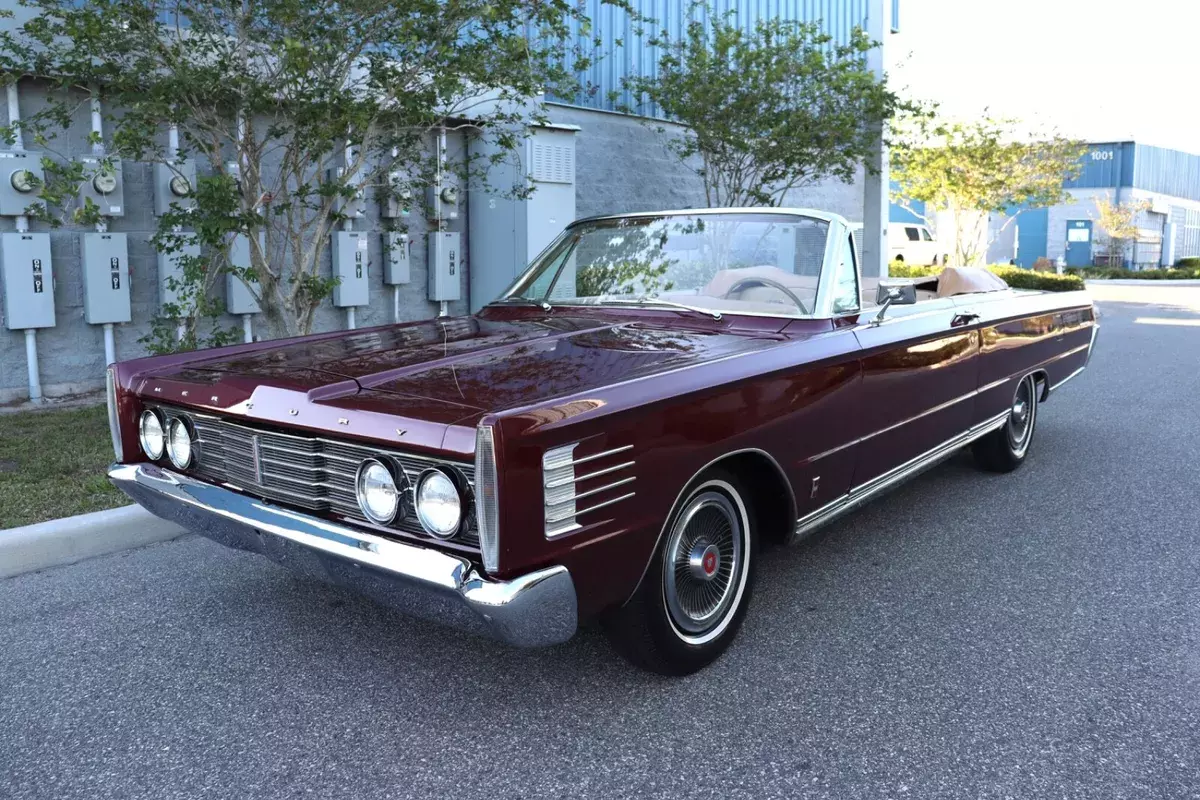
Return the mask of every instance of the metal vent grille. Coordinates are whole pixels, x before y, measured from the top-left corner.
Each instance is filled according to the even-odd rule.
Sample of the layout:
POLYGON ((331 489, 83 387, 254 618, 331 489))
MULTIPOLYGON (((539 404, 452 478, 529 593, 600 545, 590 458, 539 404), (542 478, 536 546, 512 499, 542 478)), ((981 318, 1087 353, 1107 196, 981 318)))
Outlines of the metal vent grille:
MULTIPOLYGON (((427 537, 414 513, 412 494, 419 474, 432 465, 450 466, 462 473, 472 490, 474 485, 474 466, 344 442, 302 435, 282 433, 235 423, 219 417, 159 406, 168 418, 182 416, 192 420, 197 436, 196 464, 189 470, 198 476, 236 488, 248 494, 308 511, 329 513, 364 523, 368 522, 358 505, 355 484, 358 467, 365 458, 388 458, 404 473, 407 485, 401 487, 406 496, 394 528, 427 537)), ((454 541, 477 546, 478 538, 472 503, 468 497, 469 517, 463 531, 454 541)))
POLYGON ((570 184, 574 182, 574 148, 569 146, 534 143, 532 147, 532 179, 537 182, 570 184))
POLYGON ((582 456, 576 454, 578 442, 545 451, 543 455, 544 515, 544 530, 546 538, 553 539, 583 527, 578 518, 636 495, 633 490, 635 461, 630 459, 632 444, 582 456))

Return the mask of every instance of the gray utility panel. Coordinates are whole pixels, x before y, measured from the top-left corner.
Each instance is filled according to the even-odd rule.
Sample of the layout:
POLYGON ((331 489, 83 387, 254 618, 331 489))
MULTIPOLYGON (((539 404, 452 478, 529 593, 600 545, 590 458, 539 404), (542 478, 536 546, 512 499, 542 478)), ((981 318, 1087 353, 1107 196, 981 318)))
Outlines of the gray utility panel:
POLYGON ((158 294, 160 306, 180 303, 179 290, 183 280, 183 269, 182 260, 188 257, 199 257, 201 252, 199 244, 195 240, 193 236, 189 241, 182 246, 179 251, 170 253, 158 252, 157 256, 158 274, 158 294))
POLYGON ((103 157, 81 157, 80 162, 84 167, 85 178, 80 188, 79 199, 82 205, 89 199, 97 205, 102 216, 113 217, 121 217, 125 215, 124 198, 123 165, 120 159, 103 157))
POLYGON ((392 232, 384 233, 384 244, 385 254, 383 282, 390 285, 407 284, 411 282, 410 253, 410 245, 408 233, 392 232))
POLYGON ((124 323, 131 321, 130 286, 127 238, 125 233, 85 233, 82 237, 82 249, 85 321, 90 324, 124 323))
POLYGON ((190 159, 165 163, 155 163, 154 168, 154 191, 155 213, 159 217, 170 212, 173 203, 183 210, 190 210, 195 207, 196 167, 195 162, 190 159))
POLYGON ((461 234, 457 232, 435 232, 428 233, 427 255, 428 259, 428 299, 435 302, 459 300, 461 295, 461 234))
MULTIPOLYGON (((238 276, 226 273, 226 312, 236 315, 255 314, 261 310, 255 294, 260 290, 257 282, 252 282, 252 289, 238 276)), ((248 269, 252 264, 249 237, 242 234, 236 234, 231 244, 229 257, 231 266, 241 269, 248 269)))
MULTIPOLYGON (((350 198, 339 195, 335 198, 335 208, 337 212, 353 219, 359 219, 364 217, 366 213, 364 190, 360 189, 350 198)), ((328 170, 328 179, 330 183, 340 183, 344 181, 348 185, 353 186, 361 179, 359 173, 346 177, 346 167, 338 167, 328 170)))
POLYGON ((6 327, 11 330, 52 327, 56 325, 54 299, 54 283, 50 253, 50 238, 48 233, 0 233, 0 284, 3 290, 6 327))
POLYGON ((338 231, 331 234, 332 270, 333 277, 337 282, 333 291, 333 304, 338 307, 353 307, 370 305, 368 277, 369 257, 368 247, 370 234, 363 232, 338 231))
POLYGON ((44 171, 42 166, 40 153, 21 151, 2 151, 0 155, 0 215, 9 216, 17 216, 25 214, 31 205, 43 205, 37 194, 44 183, 44 171))
POLYGON ((406 176, 399 172, 389 173, 387 186, 382 190, 381 216, 390 219, 404 218, 410 215, 414 199, 413 192, 406 176))
MULTIPOLYGON (((476 311, 499 296, 525 268, 576 216, 575 139, 578 126, 560 125, 530 128, 519 150, 520 164, 505 158, 490 168, 486 187, 470 191, 468 221, 472 261, 470 276, 471 311, 476 311), (500 187, 516 185, 525 175, 532 179, 534 190, 527 198, 510 198, 500 193, 500 187)), ((496 154, 495 148, 484 139, 471 142, 471 156, 486 159, 496 154)))

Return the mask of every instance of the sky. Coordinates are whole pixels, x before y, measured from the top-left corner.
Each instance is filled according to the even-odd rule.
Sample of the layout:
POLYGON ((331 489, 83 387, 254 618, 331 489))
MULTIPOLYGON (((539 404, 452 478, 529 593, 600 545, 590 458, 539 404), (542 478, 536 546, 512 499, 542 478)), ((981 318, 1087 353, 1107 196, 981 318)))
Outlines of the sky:
POLYGON ((938 102, 944 116, 968 118, 984 113, 1018 118, 1031 130, 1055 130, 1067 136, 1093 141, 1129 140, 1200 154, 1200 0, 901 0, 901 32, 890 35, 886 44, 890 80, 905 96, 938 102))

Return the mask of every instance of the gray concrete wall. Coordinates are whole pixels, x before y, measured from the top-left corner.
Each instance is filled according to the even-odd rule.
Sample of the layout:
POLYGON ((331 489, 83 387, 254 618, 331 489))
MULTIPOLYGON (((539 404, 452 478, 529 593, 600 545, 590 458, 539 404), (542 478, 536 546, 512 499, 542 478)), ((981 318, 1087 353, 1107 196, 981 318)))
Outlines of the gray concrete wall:
MULTIPOLYGON (((705 206, 703 191, 699 179, 666 149, 664 137, 634 117, 554 104, 550 111, 553 122, 580 125, 576 143, 577 215, 705 206)), ((67 226, 51 231, 57 327, 38 331, 39 361, 44 394, 51 397, 98 389, 102 386, 104 364, 102 328, 84 323, 79 235, 88 229, 67 226)), ((135 358, 146 352, 138 340, 147 334, 158 300, 157 256, 149 241, 157 226, 153 211, 152 164, 124 162, 126 217, 114 219, 109 229, 129 234, 133 322, 116 327, 117 359, 135 358)), ((416 320, 436 316, 437 304, 427 301, 425 235, 429 227, 416 211, 410 219, 412 282, 400 288, 400 320, 416 320)), ((787 204, 833 211, 856 221, 862 219, 863 183, 861 174, 853 184, 834 182, 794 191, 787 204)), ((0 328, 0 404, 27 398, 26 366, 23 333, 0 328)), ((392 289, 382 283, 382 237, 376 234, 369 242, 371 304, 356 311, 359 328, 392 322, 392 289)), ((56 148, 70 158, 88 154, 89 117, 84 104, 72 128, 56 148)), ((327 300, 316 316, 315 331, 345 328, 345 312, 327 300)), ((31 113, 45 100, 41 89, 29 82, 21 82, 22 113, 31 113)), ((368 204, 369 216, 355 227, 380 234, 385 227, 374 198, 368 204)), ((465 254, 461 302, 451 304, 451 314, 466 313, 469 288, 470 253, 465 254)), ((464 251, 468 243, 468 202, 460 201, 460 218, 448 227, 463 233, 464 251)), ((449 145, 452 154, 462 151, 462 136, 454 135, 449 145)), ((0 231, 13 231, 13 218, 2 218, 0 231)), ((227 317, 226 324, 240 327, 239 318, 227 317)), ((265 335, 265 326, 256 323, 255 335, 265 335)), ((44 224, 35 223, 32 230, 49 230, 44 224)), ((329 274, 328 254, 323 273, 329 274)))
MULTIPOLYGON (((38 358, 44 395, 52 397, 94 390, 103 386, 104 361, 103 330, 84 322, 80 235, 93 228, 68 224, 54 230, 45 223, 33 222, 30 230, 50 232, 57 326, 37 332, 38 358)), ((153 164, 124 161, 125 216, 110 220, 110 231, 128 233, 132 322, 115 326, 117 359, 125 360, 146 354, 138 340, 147 334, 158 307, 157 253, 149 241, 157 227, 153 203, 153 164)), ((438 305, 427 300, 427 282, 425 236, 430 227, 418 210, 406 221, 411 239, 411 283, 400 287, 400 319, 415 320, 436 316, 438 305)), ((0 326, 0 405, 28 398, 24 334, 0 326)), ((382 284, 383 266, 382 235, 374 235, 369 244, 370 305, 356 309, 358 328, 392 322, 392 287, 382 284)), ((69 129, 51 148, 67 158, 91 154, 86 138, 90 130, 90 115, 84 102, 69 129)), ((346 327, 346 312, 326 300, 317 314, 314 329, 322 332, 346 327)), ((45 103, 45 90, 31 81, 20 82, 21 113, 32 114, 45 103)), ((372 197, 367 204, 368 217, 356 223, 356 229, 382 234, 385 221, 379 217, 379 204, 372 197)), ((467 209, 463 201, 459 219, 448 224, 448 229, 461 231, 464 251, 467 247, 467 209)), ((466 313, 468 284, 465 270, 462 276, 462 301, 449 304, 451 314, 466 313)), ((452 155, 463 151, 462 134, 451 134, 447 146, 452 155)), ((15 230, 14 217, 0 218, 0 233, 15 230)), ((227 316, 223 323, 240 331, 241 318, 227 316)), ((264 324, 255 325, 256 336, 267 334, 264 324)), ((328 249, 322 274, 330 274, 328 249)), ((224 280, 218 282, 217 295, 224 297, 224 280)), ((26 150, 34 150, 32 142, 26 140, 26 150)))

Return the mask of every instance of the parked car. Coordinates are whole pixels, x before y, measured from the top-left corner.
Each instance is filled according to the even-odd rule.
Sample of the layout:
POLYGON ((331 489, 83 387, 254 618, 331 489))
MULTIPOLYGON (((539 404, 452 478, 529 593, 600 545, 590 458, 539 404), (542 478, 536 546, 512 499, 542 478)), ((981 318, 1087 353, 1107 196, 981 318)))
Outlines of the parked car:
MULTIPOLYGON (((901 223, 889 223, 887 231, 888 257, 890 261, 898 261, 915 265, 945 265, 948 261, 948 246, 939 242, 927 226, 923 224, 901 223)), ((861 239, 862 223, 850 223, 861 252, 861 239)))
POLYGON ((599 619, 621 651, 645 667, 672 675, 693 672, 722 654, 743 623, 767 543, 794 541, 969 444, 984 470, 1012 471, 1029 458, 1039 404, 1084 368, 1093 349, 1098 321, 1088 294, 1014 291, 982 270, 948 270, 937 278, 893 282, 861 276, 849 225, 833 213, 769 208, 646 213, 592 218, 573 223, 500 298, 473 315, 132 360, 109 367, 109 414, 117 461, 108 473, 117 486, 151 511, 216 540, 358 590, 416 614, 529 647, 570 639, 582 619, 599 619))

